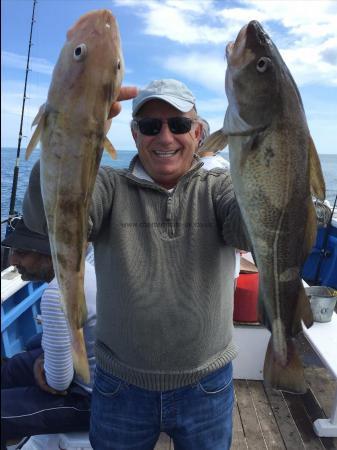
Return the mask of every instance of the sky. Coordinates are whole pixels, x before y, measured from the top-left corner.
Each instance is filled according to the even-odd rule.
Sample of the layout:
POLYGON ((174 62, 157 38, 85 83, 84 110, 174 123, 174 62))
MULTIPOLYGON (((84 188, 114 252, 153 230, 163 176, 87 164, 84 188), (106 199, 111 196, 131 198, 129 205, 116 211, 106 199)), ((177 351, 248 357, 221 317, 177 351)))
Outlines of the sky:
MULTIPOLYGON (((198 113, 209 121, 212 133, 221 127, 227 105, 224 84, 226 67, 225 48, 227 43, 235 39, 242 26, 254 19, 261 23, 278 48, 296 82, 302 97, 310 131, 319 154, 337 154, 337 1, 291 0, 133 0, 38 0, 32 39, 30 70, 28 77, 27 99, 23 124, 23 149, 27 145, 32 134, 31 124, 40 106, 46 100, 53 68, 66 38, 66 32, 82 14, 95 9, 108 8, 116 16, 119 26, 126 69, 123 84, 144 87, 153 79, 166 78, 175 78, 184 82, 196 96, 198 113)), ((1 147, 17 147, 33 0, 1 0, 1 147)), ((124 102, 121 114, 114 120, 108 136, 117 150, 134 150, 134 146, 129 127, 131 115, 131 101, 124 102)))

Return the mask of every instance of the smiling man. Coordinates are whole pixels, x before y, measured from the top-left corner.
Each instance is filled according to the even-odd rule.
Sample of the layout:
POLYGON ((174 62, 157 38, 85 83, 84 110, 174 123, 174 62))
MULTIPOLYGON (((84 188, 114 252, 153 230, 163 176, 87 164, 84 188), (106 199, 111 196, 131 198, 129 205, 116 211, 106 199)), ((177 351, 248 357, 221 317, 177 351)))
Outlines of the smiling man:
POLYGON ((202 125, 197 119, 197 112, 195 106, 195 98, 182 82, 170 80, 157 80, 153 82, 145 89, 139 93, 138 97, 134 100, 133 111, 132 132, 138 151, 140 160, 145 171, 159 184, 167 189, 173 188, 179 179, 183 175, 191 168, 196 147, 202 132, 202 125))
MULTIPOLYGON (((184 84, 175 79, 154 80, 134 98, 131 129, 138 151, 128 169, 117 170, 110 167, 101 167, 95 184, 90 213, 90 239, 94 243, 97 281, 96 373, 92 401, 90 441, 95 450, 115 449, 152 450, 162 430, 172 437, 176 449, 225 450, 231 446, 233 397, 232 360, 236 354, 232 336, 235 247, 245 249, 248 244, 228 170, 218 169, 206 170, 196 153, 201 136, 201 127, 193 94, 184 84)), ((40 232, 46 227, 39 184, 39 163, 32 170, 24 202, 25 219, 31 228, 40 232)), ((112 118, 120 110, 118 103, 111 106, 112 118)))

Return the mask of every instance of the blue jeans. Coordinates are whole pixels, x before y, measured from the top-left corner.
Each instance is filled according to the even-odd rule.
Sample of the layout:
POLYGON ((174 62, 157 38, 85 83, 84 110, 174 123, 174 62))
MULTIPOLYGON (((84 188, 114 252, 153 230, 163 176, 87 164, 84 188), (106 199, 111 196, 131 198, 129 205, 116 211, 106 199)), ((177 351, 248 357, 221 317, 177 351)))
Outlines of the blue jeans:
POLYGON ((118 378, 108 374, 97 366, 92 399, 90 434, 90 442, 95 450, 120 450, 124 449, 133 450, 153 450, 162 430, 173 439, 175 450, 226 450, 230 449, 232 437, 232 415, 234 399, 234 392, 232 378, 232 364, 231 363, 203 378, 197 384, 162 392, 145 390, 129 384, 118 378))

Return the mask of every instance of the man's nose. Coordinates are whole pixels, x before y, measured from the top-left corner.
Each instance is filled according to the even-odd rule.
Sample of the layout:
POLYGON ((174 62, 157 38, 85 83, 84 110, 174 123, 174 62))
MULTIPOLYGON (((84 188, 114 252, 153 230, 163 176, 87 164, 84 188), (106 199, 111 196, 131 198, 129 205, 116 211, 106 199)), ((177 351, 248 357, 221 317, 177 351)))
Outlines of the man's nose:
POLYGON ((15 251, 11 250, 10 253, 9 257, 9 261, 10 265, 17 265, 19 262, 19 258, 15 251))
POLYGON ((161 142, 172 142, 174 139, 174 135, 171 131, 169 127, 167 122, 163 122, 162 125, 160 132, 158 136, 161 142))

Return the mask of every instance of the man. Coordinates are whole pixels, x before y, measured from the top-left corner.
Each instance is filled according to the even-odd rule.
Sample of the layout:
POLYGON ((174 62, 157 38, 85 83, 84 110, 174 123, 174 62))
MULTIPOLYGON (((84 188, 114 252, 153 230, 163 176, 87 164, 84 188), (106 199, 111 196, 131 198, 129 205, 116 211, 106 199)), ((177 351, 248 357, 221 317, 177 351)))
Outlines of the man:
MULTIPOLYGON (((138 152, 127 170, 101 168, 96 181, 90 213, 90 238, 94 243, 98 289, 97 308, 96 376, 93 394, 90 433, 91 446, 96 450, 118 449, 153 450, 161 430, 172 437, 175 447, 184 450, 222 450, 231 448, 233 390, 231 361, 237 355, 232 339, 232 331, 235 248, 247 248, 247 241, 228 171, 204 170, 196 154, 201 136, 201 125, 198 120, 194 96, 183 83, 170 79, 153 81, 134 98, 131 130, 138 152)), ((38 163, 33 168, 24 201, 24 212, 32 229, 40 230, 47 226, 42 216, 38 163)), ((111 107, 111 116, 118 112, 118 104, 111 107)), ((119 100, 129 96, 123 89, 119 100)))
MULTIPOLYGON (((65 316, 60 304, 60 295, 54 273, 48 236, 30 231, 21 218, 11 234, 2 241, 2 245, 11 248, 10 264, 16 266, 23 280, 44 281, 49 283, 41 298, 41 313, 43 330, 42 337, 42 346, 16 355, 5 362, 1 368, 1 408, 2 446, 4 447, 6 440, 34 435, 74 431, 89 430, 89 423, 92 382, 88 385, 81 384, 74 375, 69 331, 65 316)), ((94 351, 96 312, 96 284, 94 267, 86 262, 85 275, 85 291, 88 310, 88 316, 84 331, 88 356, 92 377, 95 364, 94 351)))

